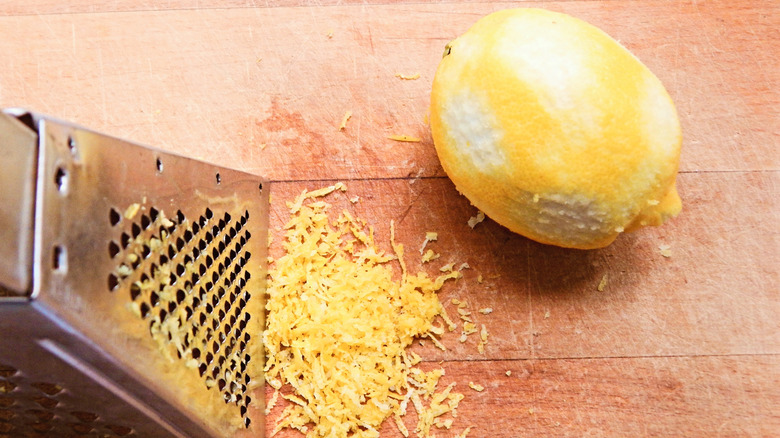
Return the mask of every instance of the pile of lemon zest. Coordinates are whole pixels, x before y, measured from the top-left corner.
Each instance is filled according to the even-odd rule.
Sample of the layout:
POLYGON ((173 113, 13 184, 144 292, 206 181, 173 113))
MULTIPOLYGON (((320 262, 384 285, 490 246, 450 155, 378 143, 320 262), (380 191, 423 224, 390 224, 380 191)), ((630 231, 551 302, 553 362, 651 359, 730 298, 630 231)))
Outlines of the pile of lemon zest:
POLYGON ((294 393, 281 395, 288 402, 272 433, 292 427, 312 437, 337 436, 378 436, 377 428, 386 419, 392 416, 404 437, 409 434, 401 420, 410 399, 419 413, 418 436, 426 437, 434 418, 447 413, 454 415, 462 394, 451 393, 452 386, 438 393, 435 389, 444 370, 424 372, 414 367, 423 359, 415 353, 408 353, 404 350, 416 339, 427 337, 439 348, 445 349, 436 336, 445 333, 445 326, 432 324, 439 315, 450 331, 455 329, 436 294, 447 280, 459 278, 460 272, 448 272, 433 278, 424 273, 411 274, 404 261, 404 247, 395 241, 395 223, 390 222, 390 241, 394 255, 388 255, 376 248, 372 229, 364 222, 343 211, 337 221, 331 222, 327 213, 329 205, 317 199, 347 187, 338 184, 311 192, 305 191, 289 204, 291 218, 285 226, 284 253, 269 271, 266 329, 263 336, 267 357, 265 372, 267 382, 278 389, 285 383, 294 393), (401 269, 401 281, 394 280, 390 261, 396 261, 401 269))

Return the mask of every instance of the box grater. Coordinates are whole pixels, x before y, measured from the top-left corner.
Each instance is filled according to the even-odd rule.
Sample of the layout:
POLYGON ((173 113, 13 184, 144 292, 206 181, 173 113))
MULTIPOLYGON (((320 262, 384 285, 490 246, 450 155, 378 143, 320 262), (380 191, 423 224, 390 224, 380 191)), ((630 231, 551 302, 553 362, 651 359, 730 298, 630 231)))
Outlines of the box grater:
POLYGON ((264 436, 262 336, 268 235, 268 187, 262 178, 113 138, 59 120, 18 109, 0 111, 0 349, 0 437, 97 436, 179 437, 264 436))

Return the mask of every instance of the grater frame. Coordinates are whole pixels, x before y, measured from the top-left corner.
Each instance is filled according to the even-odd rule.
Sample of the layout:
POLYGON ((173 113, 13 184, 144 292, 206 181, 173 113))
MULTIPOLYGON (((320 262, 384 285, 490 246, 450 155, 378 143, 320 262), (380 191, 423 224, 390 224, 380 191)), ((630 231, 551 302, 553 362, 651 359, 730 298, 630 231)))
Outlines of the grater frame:
POLYGON ((16 108, 0 112, 0 171, 9 176, 0 188, 2 260, 0 264, 0 436, 126 436, 175 437, 264 436, 264 422, 262 333, 267 262, 268 182, 260 177, 117 139, 53 118, 16 108))

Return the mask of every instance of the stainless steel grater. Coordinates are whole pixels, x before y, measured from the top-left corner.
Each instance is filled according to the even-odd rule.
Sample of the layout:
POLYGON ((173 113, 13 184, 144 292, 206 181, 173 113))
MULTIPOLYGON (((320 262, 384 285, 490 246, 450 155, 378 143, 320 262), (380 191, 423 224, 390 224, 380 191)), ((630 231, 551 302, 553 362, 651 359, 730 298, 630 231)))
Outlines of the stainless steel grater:
POLYGON ((268 232, 268 187, 262 178, 123 141, 28 111, 10 109, 0 113, 0 414, 0 437, 97 436, 177 437, 264 436, 263 359, 261 335, 263 326, 268 232))

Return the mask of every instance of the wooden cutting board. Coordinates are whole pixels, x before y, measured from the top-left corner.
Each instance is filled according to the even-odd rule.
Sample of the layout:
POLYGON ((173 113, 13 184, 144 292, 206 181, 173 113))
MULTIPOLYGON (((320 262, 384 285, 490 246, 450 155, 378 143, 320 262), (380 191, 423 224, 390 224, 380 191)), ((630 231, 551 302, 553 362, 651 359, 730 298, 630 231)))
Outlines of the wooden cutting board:
MULTIPOLYGON (((6 0, 0 6, 0 106, 23 106, 117 136, 265 176, 272 180, 272 229, 279 238, 288 213, 284 203, 302 191, 342 181, 359 201, 333 200, 374 225, 381 245, 388 245, 389 222, 395 220, 398 238, 414 254, 428 231, 437 231, 440 262, 469 263, 463 278, 445 287, 439 296, 453 314, 452 297, 468 301, 471 309, 492 308, 490 315, 475 314, 491 335, 484 355, 477 351, 475 340, 459 343, 457 333, 441 337, 447 351, 414 345, 428 367, 444 367, 443 385, 454 382, 465 395, 452 430, 436 430, 438 437, 452 437, 473 425, 470 437, 578 436, 777 436, 780 430, 780 246, 778 242, 780 167, 780 6, 769 1, 659 1, 587 0, 525 2, 521 4, 570 13, 602 28, 636 54, 663 81, 677 105, 685 135, 679 182, 684 212, 666 226, 626 235, 605 250, 571 251, 535 244, 487 220, 472 229, 466 223, 477 211, 455 190, 438 163, 426 122, 430 84, 445 44, 483 15, 517 3, 280 0, 269 2, 171 0, 166 2, 6 0), (398 133, 418 137, 419 143, 401 143, 387 138, 398 133), (468 388, 470 381, 486 387, 481 393, 468 388), (344 129, 338 129, 347 111, 352 113, 344 129), (420 75, 416 80, 399 79, 398 75, 420 75)), ((401 437, 394 424, 386 423, 381 437, 401 437)), ((422 266, 410 256, 410 269, 436 269, 440 265, 422 266)), ((275 408, 266 422, 271 430, 282 408, 275 408)), ((415 418, 411 412, 406 422, 413 430, 415 418)), ((293 438, 297 433, 286 431, 276 436, 293 438)))

